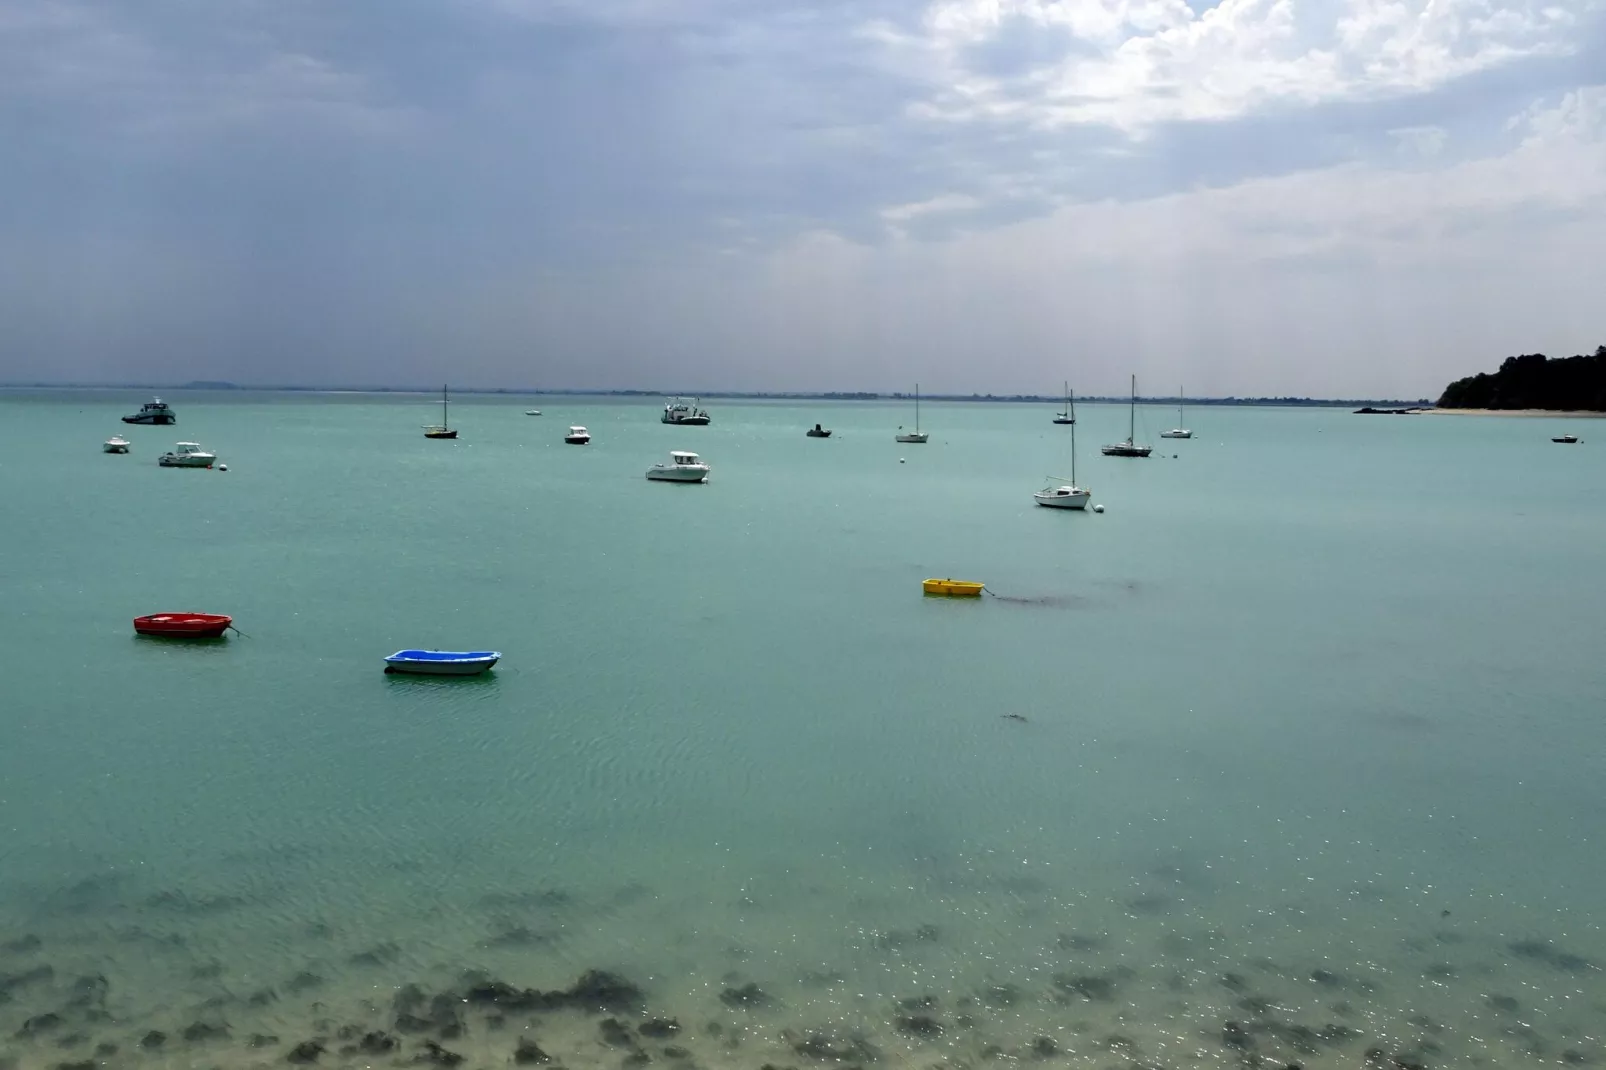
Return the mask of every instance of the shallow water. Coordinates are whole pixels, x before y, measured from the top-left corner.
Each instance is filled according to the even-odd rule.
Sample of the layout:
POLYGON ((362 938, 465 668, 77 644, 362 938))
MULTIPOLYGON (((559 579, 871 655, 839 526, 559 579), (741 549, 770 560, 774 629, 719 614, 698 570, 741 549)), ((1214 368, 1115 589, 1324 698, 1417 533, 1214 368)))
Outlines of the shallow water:
POLYGON ((0 401, 0 573, 8 598, 0 757, 0 1059, 16 1066, 282 1064, 295 1043, 320 1038, 320 1065, 442 1059, 396 1025, 403 985, 462 999, 467 971, 554 991, 599 968, 641 987, 641 1004, 610 1012, 626 1028, 673 1016, 679 1033, 625 1040, 589 1008, 464 1007, 461 1034, 431 1037, 478 1065, 505 1065, 523 1035, 569 1066, 814 1064, 981 1065, 994 1059, 1170 1066, 1261 1057, 1311 1066, 1567 1063, 1606 1060, 1606 939, 1601 926, 1601 608, 1606 581, 1606 464, 1596 446, 1554 447, 1549 420, 1365 417, 1329 410, 1196 408, 1193 441, 1163 442, 1149 461, 1100 457, 1096 444, 1124 436, 1123 407, 1084 406, 1077 473, 1105 514, 1036 509, 1029 494, 1070 462, 1052 405, 923 405, 928 446, 894 444, 900 406, 719 402, 711 428, 664 428, 652 403, 575 399, 467 398, 452 406, 457 442, 423 440, 428 398, 177 393, 178 428, 123 427, 137 393, 6 394, 0 401), (381 657, 404 645, 504 650, 494 675, 469 681, 385 677, 381 657), (189 646, 133 637, 129 617, 171 607, 231 612, 246 636, 189 646), (715 469, 707 486, 649 484, 641 474, 671 448, 698 449, 715 469), (180 438, 215 448, 230 471, 160 470, 153 458, 180 438), (925 575, 983 579, 1000 598, 922 598, 925 575), (353 1027, 398 1034, 398 1049, 340 1053, 353 1027), (126 458, 95 452, 115 432, 136 443, 126 458), (591 427, 590 447, 561 444, 569 422, 591 427))

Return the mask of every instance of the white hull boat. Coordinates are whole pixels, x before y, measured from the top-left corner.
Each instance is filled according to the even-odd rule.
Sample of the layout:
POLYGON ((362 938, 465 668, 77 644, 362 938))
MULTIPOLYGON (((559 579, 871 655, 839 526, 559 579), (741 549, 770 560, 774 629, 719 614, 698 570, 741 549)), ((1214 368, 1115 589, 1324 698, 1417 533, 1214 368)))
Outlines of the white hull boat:
POLYGON ((1050 480, 1064 480, 1059 486, 1052 485, 1034 493, 1034 500, 1040 507, 1085 510, 1091 495, 1090 490, 1078 486, 1075 477, 1076 455, 1076 434, 1074 408, 1074 400, 1066 384, 1066 408, 1063 415, 1071 427, 1071 475, 1069 479, 1051 476, 1050 480))
POLYGON ((697 399, 670 398, 666 402, 660 422, 667 424, 694 426, 705 426, 710 424, 711 418, 707 411, 697 407, 697 399))
POLYGON ((196 443, 178 443, 173 450, 158 457, 159 465, 165 467, 210 468, 216 462, 216 454, 205 451, 196 443))
POLYGON ((131 443, 119 436, 115 436, 103 443, 103 452, 115 454, 125 454, 129 452, 131 443))
POLYGON ((1182 394, 1179 387, 1179 414, 1178 427, 1168 431, 1162 432, 1160 437, 1167 439, 1191 439, 1192 431, 1182 426, 1183 416, 1182 394))
POLYGON ((904 431, 900 426, 895 437, 896 443, 913 444, 923 444, 928 442, 929 433, 921 432, 919 428, 920 420, 919 385, 916 383, 915 396, 915 429, 911 432, 904 431))
POLYGON ((706 481, 711 470, 709 466, 701 461, 697 454, 684 451, 672 451, 670 465, 658 464, 647 470, 646 478, 650 480, 686 483, 701 483, 706 481))
POLYGON ((582 426, 571 426, 564 438, 565 443, 582 445, 590 443, 590 436, 588 430, 582 426))

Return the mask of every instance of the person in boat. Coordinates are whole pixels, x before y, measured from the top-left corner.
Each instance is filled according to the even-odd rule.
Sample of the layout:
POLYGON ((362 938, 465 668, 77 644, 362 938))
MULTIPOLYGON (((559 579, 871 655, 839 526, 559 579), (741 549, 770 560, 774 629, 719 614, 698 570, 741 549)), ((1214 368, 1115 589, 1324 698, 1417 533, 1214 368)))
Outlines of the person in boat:
POLYGON ((817 423, 814 428, 815 431, 818 432, 822 430, 821 424, 817 423))

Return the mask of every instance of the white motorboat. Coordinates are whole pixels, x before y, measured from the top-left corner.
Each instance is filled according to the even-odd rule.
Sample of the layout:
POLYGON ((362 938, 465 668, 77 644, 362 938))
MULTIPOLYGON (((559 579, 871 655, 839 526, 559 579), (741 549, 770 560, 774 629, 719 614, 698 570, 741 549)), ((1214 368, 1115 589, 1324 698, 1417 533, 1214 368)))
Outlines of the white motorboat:
POLYGON ((1162 432, 1160 437, 1168 439, 1191 439, 1192 431, 1182 426, 1183 418, 1183 395, 1179 387, 1179 414, 1178 427, 1168 431, 1162 432))
POLYGON ((531 416, 541 416, 542 412, 538 409, 533 409, 531 410, 526 410, 524 415, 531 416))
POLYGON ((1137 457, 1146 458, 1152 451, 1152 447, 1147 445, 1138 445, 1134 444, 1135 430, 1135 374, 1132 381, 1131 406, 1129 412, 1129 434, 1127 439, 1122 442, 1101 447, 1101 452, 1107 456, 1137 457))
POLYGON ((569 427, 564 439, 565 443, 583 445, 589 443, 591 437, 586 427, 577 425, 569 427))
MULTIPOLYGON (((1073 509, 1085 509, 1090 498, 1090 490, 1078 486, 1075 477, 1076 453, 1074 399, 1066 386, 1066 408, 1063 414, 1071 427, 1071 477, 1057 486, 1052 485, 1034 493, 1034 499, 1038 505, 1052 508, 1073 509)), ((1050 479, 1061 479, 1051 475, 1050 479)))
POLYGON ((915 390, 915 428, 913 432, 907 432, 900 426, 895 437, 895 442, 909 444, 919 444, 928 443, 929 433, 920 431, 920 419, 919 386, 917 382, 915 390))
POLYGON ((677 398, 667 399, 661 419, 664 424, 703 426, 711 423, 711 418, 706 410, 699 409, 696 404, 697 399, 677 398))
POLYGON ((700 460, 696 453, 684 451, 671 451, 671 461, 670 465, 656 464, 646 472, 646 478, 650 480, 690 483, 706 482, 710 472, 710 466, 700 460))
POLYGON ((199 444, 191 442, 181 442, 176 444, 174 450, 160 456, 157 463, 164 467, 210 468, 216 460, 216 455, 202 449, 199 444))
POLYGON ((103 452, 108 453, 121 454, 125 454, 129 452, 131 443, 119 436, 114 436, 103 444, 103 452))

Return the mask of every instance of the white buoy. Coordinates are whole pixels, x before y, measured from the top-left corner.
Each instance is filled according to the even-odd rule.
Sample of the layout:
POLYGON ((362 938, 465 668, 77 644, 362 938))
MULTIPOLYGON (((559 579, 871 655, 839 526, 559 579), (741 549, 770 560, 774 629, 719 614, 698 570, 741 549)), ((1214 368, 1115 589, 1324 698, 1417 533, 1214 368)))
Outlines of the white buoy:
POLYGON ((1097 513, 1104 513, 1104 506, 1101 504, 1096 504, 1094 507, 1094 511, 1097 513))
POLYGON ((226 464, 220 464, 218 467, 220 472, 221 471, 227 472, 228 468, 226 464))

